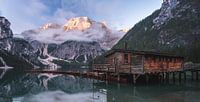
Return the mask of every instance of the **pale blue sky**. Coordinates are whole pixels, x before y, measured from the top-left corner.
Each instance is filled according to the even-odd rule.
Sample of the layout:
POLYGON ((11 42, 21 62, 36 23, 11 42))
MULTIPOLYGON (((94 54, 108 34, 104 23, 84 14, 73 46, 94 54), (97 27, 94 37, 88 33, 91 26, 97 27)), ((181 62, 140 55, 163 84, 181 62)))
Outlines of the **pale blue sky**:
POLYGON ((87 16, 95 21, 106 22, 111 28, 116 29, 130 28, 132 27, 138 22, 146 17, 152 13, 152 12, 161 7, 162 0, 0 0, 0 15, 5 17, 9 19, 10 20, 12 24, 12 28, 14 33, 19 33, 27 29, 37 28, 42 25, 49 22, 54 22, 65 23, 67 18, 68 19, 72 17, 87 16))

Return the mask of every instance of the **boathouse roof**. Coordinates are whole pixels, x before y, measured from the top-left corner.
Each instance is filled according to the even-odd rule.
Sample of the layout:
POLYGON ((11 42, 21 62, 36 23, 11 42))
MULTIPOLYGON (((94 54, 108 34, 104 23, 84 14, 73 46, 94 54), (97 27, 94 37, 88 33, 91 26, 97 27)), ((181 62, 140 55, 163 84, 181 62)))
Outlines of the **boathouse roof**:
POLYGON ((140 55, 150 55, 159 56, 172 57, 181 58, 185 58, 182 56, 178 55, 164 52, 160 52, 148 51, 140 51, 136 50, 124 49, 112 49, 106 53, 105 56, 106 57, 107 57, 117 52, 126 53, 132 53, 140 55))

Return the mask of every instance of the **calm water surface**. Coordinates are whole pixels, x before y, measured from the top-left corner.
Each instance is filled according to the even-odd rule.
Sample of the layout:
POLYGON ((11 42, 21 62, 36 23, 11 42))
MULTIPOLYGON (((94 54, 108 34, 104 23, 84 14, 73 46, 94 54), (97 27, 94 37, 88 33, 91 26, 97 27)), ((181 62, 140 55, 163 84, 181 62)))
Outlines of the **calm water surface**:
MULTIPOLYGON (((86 82, 80 81, 77 82, 79 83, 73 83, 74 86, 77 86, 74 88, 69 89, 71 90, 75 90, 76 87, 80 88, 79 91, 71 92, 65 90, 64 91, 62 86, 57 87, 52 90, 50 89, 35 94, 29 95, 25 95, 21 97, 14 98, 14 102, 200 102, 200 82, 191 82, 193 81, 179 84, 181 83, 172 84, 174 83, 169 84, 149 85, 139 85, 135 86, 128 84, 107 83, 107 84, 103 82, 95 82, 87 87, 91 87, 87 89, 84 88, 88 86, 82 86, 82 83, 86 83, 89 79, 85 79, 86 82)), ((67 80, 63 85, 68 85, 68 84, 67 80)))

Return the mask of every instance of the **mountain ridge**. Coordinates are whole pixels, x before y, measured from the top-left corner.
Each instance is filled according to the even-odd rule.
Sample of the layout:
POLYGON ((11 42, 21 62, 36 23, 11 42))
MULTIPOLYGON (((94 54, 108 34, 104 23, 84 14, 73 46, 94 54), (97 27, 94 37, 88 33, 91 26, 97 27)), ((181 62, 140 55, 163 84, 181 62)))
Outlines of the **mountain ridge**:
POLYGON ((157 10, 149 16, 135 25, 132 29, 127 32, 126 34, 113 48, 121 49, 124 48, 124 43, 127 43, 129 49, 139 50, 143 50, 159 52, 167 52, 180 55, 185 57, 187 61, 200 62, 199 56, 200 56, 198 52, 200 50, 199 45, 200 47, 199 41, 200 43, 200 30, 199 32, 200 26, 200 21, 199 17, 200 13, 200 8, 199 1, 197 0, 173 0, 178 2, 172 9, 170 5, 166 5, 166 2, 163 2, 163 4, 161 8, 157 10), (158 18, 162 20, 158 20, 158 22, 153 22, 158 18), (169 12, 170 11, 165 11, 166 9, 171 11, 169 12), (164 15, 170 15, 169 17, 164 15), (164 17, 164 21, 163 19, 162 17, 164 17))

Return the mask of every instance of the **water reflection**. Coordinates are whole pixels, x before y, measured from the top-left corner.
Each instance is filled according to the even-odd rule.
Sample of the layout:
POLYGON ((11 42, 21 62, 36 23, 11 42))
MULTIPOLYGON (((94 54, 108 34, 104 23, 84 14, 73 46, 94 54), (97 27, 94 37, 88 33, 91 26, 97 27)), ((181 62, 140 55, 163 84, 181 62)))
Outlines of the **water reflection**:
POLYGON ((94 81, 91 82, 91 79, 79 78, 81 79, 73 78, 73 79, 62 76, 57 77, 59 78, 53 78, 49 83, 49 90, 44 91, 36 94, 30 94, 26 95, 22 98, 21 102, 200 102, 200 82, 189 82, 178 84, 169 84, 149 85, 139 85, 135 86, 128 84, 106 83, 102 82, 94 81))
POLYGON ((47 92, 43 92, 39 94, 25 97, 21 102, 106 102, 106 95, 100 93, 96 93, 95 91, 95 94, 99 97, 94 99, 95 98, 91 96, 94 96, 91 94, 94 94, 89 92, 85 93, 69 94, 66 93, 62 91, 49 91, 47 92))
POLYGON ((136 86, 135 87, 131 85, 124 85, 110 84, 106 86, 105 84, 97 84, 96 86, 99 88, 106 88, 107 90, 107 102, 148 102, 200 102, 200 96, 199 98, 200 92, 200 84, 198 83, 192 82, 194 83, 190 83, 179 85, 172 84, 164 85, 158 85, 136 86))

